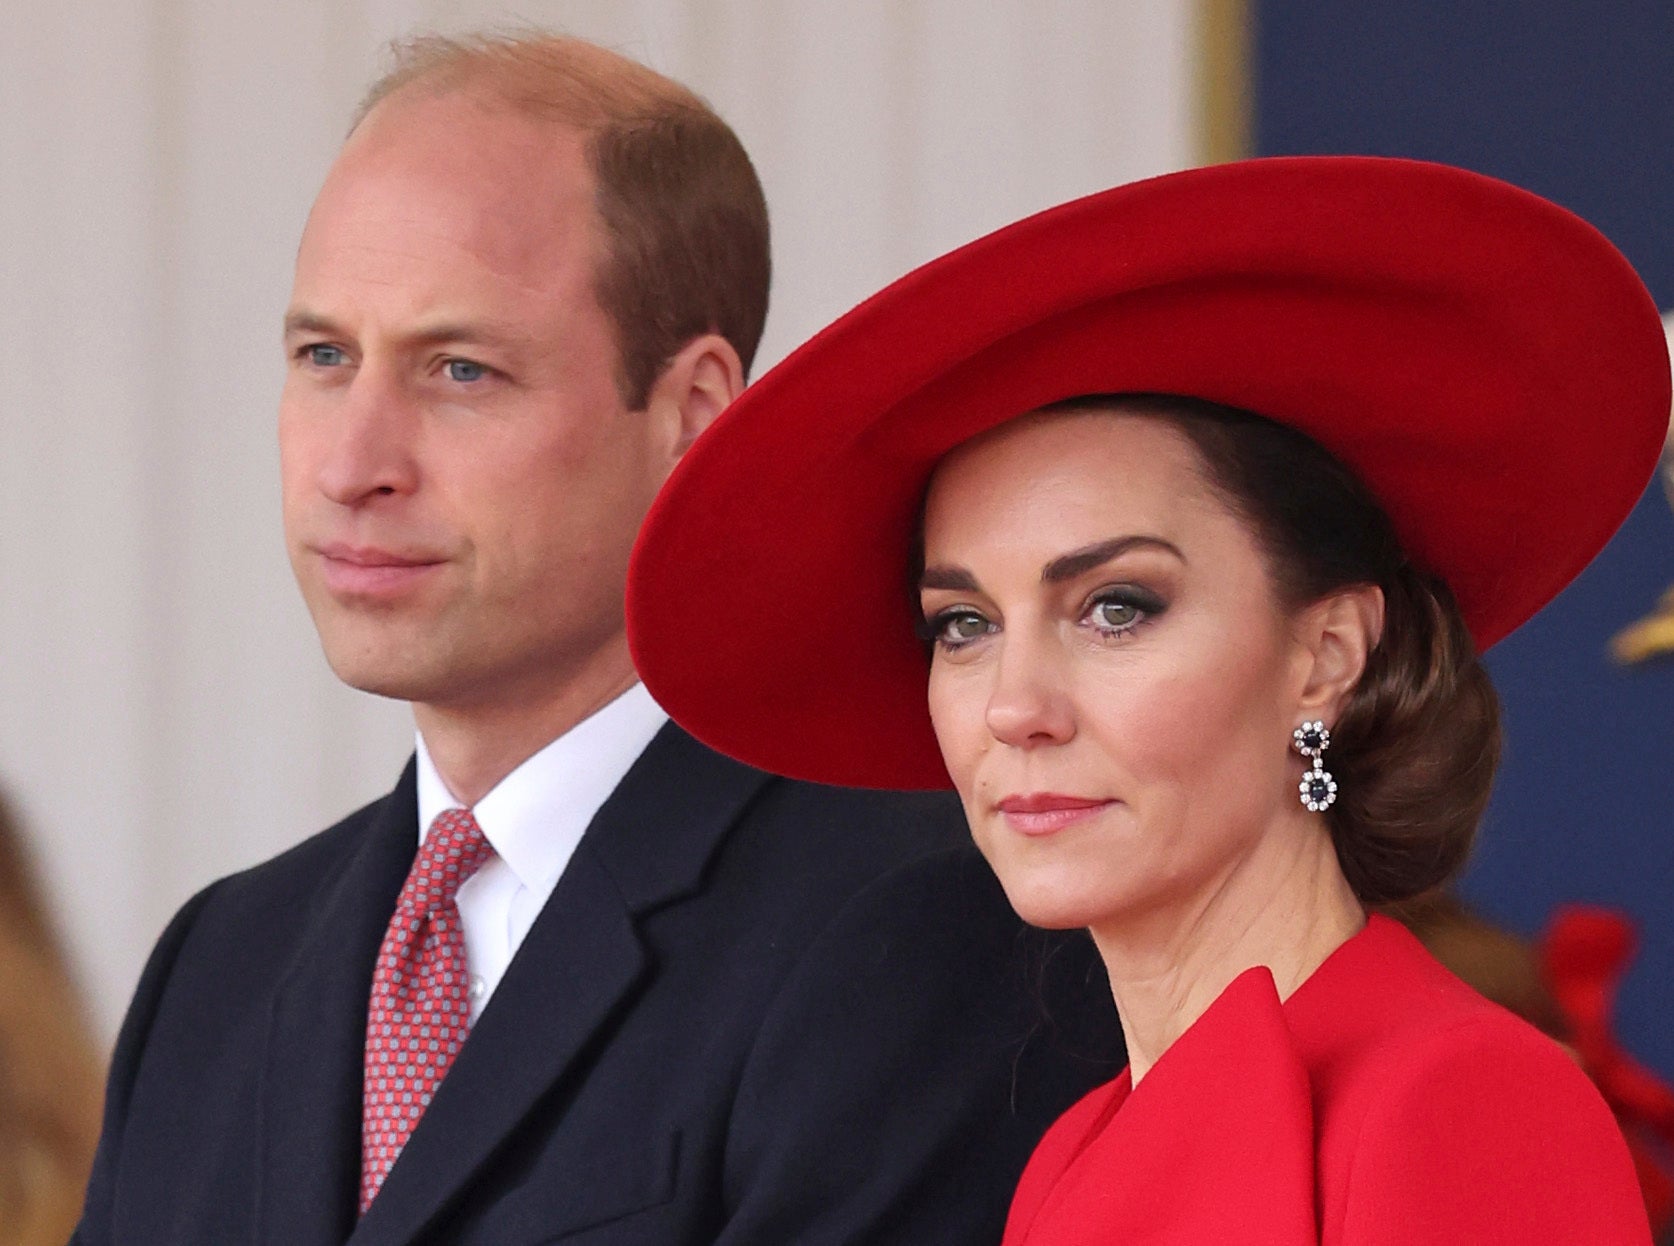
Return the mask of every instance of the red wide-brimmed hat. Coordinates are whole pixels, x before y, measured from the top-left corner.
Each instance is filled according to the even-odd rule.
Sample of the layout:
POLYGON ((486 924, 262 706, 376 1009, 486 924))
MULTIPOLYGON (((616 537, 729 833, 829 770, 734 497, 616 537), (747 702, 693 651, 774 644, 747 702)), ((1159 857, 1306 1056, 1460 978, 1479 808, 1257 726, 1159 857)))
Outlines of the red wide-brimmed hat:
POLYGON ((698 439, 655 502, 637 545, 628 582, 629 637, 641 678, 673 718, 716 749, 773 772, 830 783, 903 789, 949 785, 926 709, 927 656, 917 636, 908 562, 928 477, 946 451, 1007 419, 1073 395, 1133 392, 1179 394, 1250 410, 1305 432, 1357 471, 1391 516, 1409 557, 1450 584, 1480 650, 1500 639, 1550 600, 1598 553, 1641 495, 1661 450, 1670 412, 1670 365, 1657 310, 1630 265, 1599 232, 1571 213, 1512 185, 1444 165, 1360 156, 1258 159, 1163 176, 1093 195, 1033 216, 920 267, 838 320, 758 381, 698 439))

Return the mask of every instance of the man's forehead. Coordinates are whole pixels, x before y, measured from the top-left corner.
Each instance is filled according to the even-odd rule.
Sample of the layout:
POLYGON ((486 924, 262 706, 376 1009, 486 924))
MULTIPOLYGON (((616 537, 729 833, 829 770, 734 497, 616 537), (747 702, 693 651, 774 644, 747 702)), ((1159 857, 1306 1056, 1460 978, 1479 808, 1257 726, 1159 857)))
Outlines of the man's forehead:
POLYGON ((503 103, 461 90, 439 93, 407 90, 380 101, 349 137, 328 175, 321 198, 337 187, 370 178, 384 177, 470 192, 489 202, 524 199, 592 201, 595 181, 587 155, 587 137, 576 128, 554 119, 542 119, 503 103))
POLYGON ((503 110, 487 110, 452 96, 409 100, 395 97, 380 104, 351 138, 327 178, 304 229, 298 274, 312 262, 355 262, 387 268, 418 261, 478 263, 511 280, 526 283, 538 273, 597 255, 600 241, 592 178, 578 133, 503 110))
POLYGON ((531 106, 521 106, 484 88, 469 86, 435 87, 415 82, 378 101, 354 129, 344 144, 345 149, 393 140, 413 131, 433 133, 485 128, 501 131, 502 137, 520 132, 533 141, 581 144, 586 139, 582 130, 554 112, 539 113, 531 106))

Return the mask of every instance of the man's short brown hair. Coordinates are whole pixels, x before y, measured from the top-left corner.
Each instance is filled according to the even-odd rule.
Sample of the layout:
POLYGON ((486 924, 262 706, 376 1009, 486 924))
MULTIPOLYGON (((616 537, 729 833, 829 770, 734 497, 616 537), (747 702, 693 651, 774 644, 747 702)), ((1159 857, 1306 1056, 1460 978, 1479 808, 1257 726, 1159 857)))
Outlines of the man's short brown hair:
POLYGON ((374 84, 355 116, 356 126, 381 101, 404 89, 476 91, 522 112, 580 130, 596 182, 596 206, 608 240, 608 253, 595 278, 596 296, 615 326, 619 355, 616 385, 629 408, 642 409, 657 378, 683 345, 703 333, 717 333, 734 345, 747 376, 765 323, 770 275, 767 210, 760 182, 742 145, 728 125, 696 94, 645 66, 581 39, 543 34, 496 35, 424 35, 394 44, 394 67, 374 84))

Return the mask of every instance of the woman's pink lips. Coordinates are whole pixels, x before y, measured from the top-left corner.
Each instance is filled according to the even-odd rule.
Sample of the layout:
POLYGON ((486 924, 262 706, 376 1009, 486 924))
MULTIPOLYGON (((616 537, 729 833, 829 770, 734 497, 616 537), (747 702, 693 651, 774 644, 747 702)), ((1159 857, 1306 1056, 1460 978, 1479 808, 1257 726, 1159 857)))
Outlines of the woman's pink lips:
POLYGON ((1003 814, 1008 825, 1014 830, 1029 836, 1048 835, 1076 822, 1094 815, 1117 802, 1107 799, 1091 799, 1048 793, 1009 796, 996 804, 997 810, 1003 814))
POLYGON ((363 598, 391 598, 401 595, 441 563, 439 559, 409 557, 370 547, 357 547, 335 544, 318 548, 326 588, 336 596, 363 598))

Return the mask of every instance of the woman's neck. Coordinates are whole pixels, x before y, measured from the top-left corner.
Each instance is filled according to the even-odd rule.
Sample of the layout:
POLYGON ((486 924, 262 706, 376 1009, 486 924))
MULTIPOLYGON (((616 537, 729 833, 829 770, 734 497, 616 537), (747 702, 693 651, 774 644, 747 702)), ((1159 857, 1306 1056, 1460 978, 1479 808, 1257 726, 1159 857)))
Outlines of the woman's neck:
POLYGON ((1366 915, 1342 873, 1328 835, 1316 824, 1300 835, 1265 835, 1257 849, 1212 884, 1190 896, 1139 914, 1127 914, 1091 929, 1107 969, 1124 1032, 1133 1084, 1137 1085, 1170 1045, 1188 1029, 1241 972, 1262 965, 1271 970, 1281 1000, 1289 997, 1327 957, 1363 927, 1366 915))

